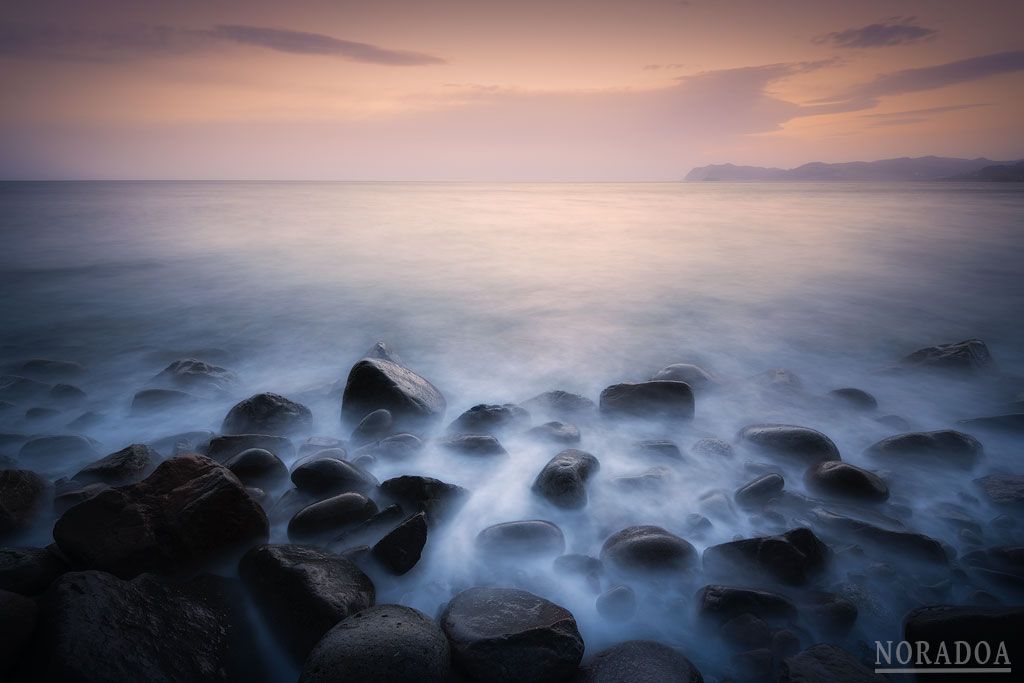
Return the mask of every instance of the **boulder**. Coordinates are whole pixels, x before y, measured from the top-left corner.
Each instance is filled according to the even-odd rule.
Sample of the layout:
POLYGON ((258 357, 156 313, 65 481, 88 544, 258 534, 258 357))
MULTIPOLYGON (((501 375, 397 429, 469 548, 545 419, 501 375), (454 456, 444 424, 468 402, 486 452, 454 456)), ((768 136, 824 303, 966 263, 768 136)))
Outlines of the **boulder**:
POLYGON ((249 550, 239 562, 239 574, 266 623, 296 662, 303 662, 323 636, 341 620, 375 604, 375 588, 369 577, 349 560, 308 546, 292 545, 260 545, 249 550))
POLYGON ((622 383, 607 387, 600 395, 600 410, 605 417, 655 420, 686 421, 694 416, 694 399, 692 390, 689 385, 683 382, 665 381, 658 380, 639 383, 622 383))
POLYGON ((30 423, 42 423, 53 420, 61 415, 61 411, 52 408, 34 407, 27 410, 24 415, 26 421, 30 423))
POLYGON ((696 601, 698 614, 701 618, 722 624, 743 614, 750 614, 769 622, 774 622, 794 620, 798 614, 794 605, 787 597, 771 592, 713 584, 705 586, 698 591, 696 601))
POLYGON ((456 595, 445 608, 441 616, 441 626, 449 641, 454 661, 471 679, 496 683, 545 683, 566 680, 576 672, 584 651, 584 643, 572 614, 561 606, 525 591, 506 588, 471 588, 456 595))
POLYGON ((52 548, 0 548, 0 589, 24 595, 36 595, 43 592, 57 578, 69 569, 67 562, 52 548))
POLYGON ((429 525, 435 525, 452 517, 469 498, 469 491, 459 486, 428 477, 415 475, 406 475, 384 481, 380 486, 380 492, 408 509, 425 512, 429 525))
POLYGON ((145 444, 133 444, 90 464, 77 472, 72 479, 83 484, 93 484, 100 483, 112 486, 119 486, 136 483, 150 475, 162 458, 157 452, 145 444))
POLYGON ((912 370, 930 370, 949 371, 957 373, 976 373, 990 368, 993 361, 986 344, 977 338, 954 343, 944 344, 920 349, 902 358, 900 364, 901 368, 912 370))
POLYGON ((171 389, 154 388, 139 391, 133 397, 131 405, 131 414, 137 416, 153 414, 166 410, 175 410, 195 405, 198 399, 194 396, 183 391, 171 389))
POLYGON ((581 436, 579 429, 574 424, 557 421, 552 421, 534 427, 527 431, 527 435, 539 440, 552 442, 562 444, 576 444, 580 442, 581 436))
POLYGON ((727 575, 735 573, 760 577, 766 575, 780 583, 797 586, 805 585, 825 570, 832 552, 809 528, 797 528, 777 536, 758 537, 728 542, 707 548, 704 552, 703 561, 705 572, 714 575, 727 575))
POLYGON ((377 504, 360 493, 348 492, 325 499, 307 506, 294 515, 288 524, 288 538, 294 542, 311 542, 337 536, 343 532, 369 519, 378 512, 377 504))
POLYGON ((992 474, 974 480, 974 483, 978 486, 989 501, 998 506, 1003 506, 1011 508, 1024 508, 1024 475, 992 474))
POLYGON ((739 505, 750 508, 762 505, 782 492, 785 486, 784 478, 776 473, 768 473, 748 483, 736 491, 734 498, 739 505))
POLYGON ((839 461, 825 461, 809 467, 804 474, 804 482, 809 491, 824 497, 867 502, 885 502, 889 497, 889 490, 884 480, 873 472, 839 461))
POLYGON ((578 509, 586 506, 588 500, 586 483, 591 476, 599 470, 599 462, 592 454, 576 449, 566 449, 558 454, 549 461, 537 476, 532 487, 533 492, 543 497, 557 507, 568 509, 578 509))
POLYGON ((71 480, 60 480, 61 486, 56 487, 53 509, 58 516, 62 515, 70 508, 94 497, 111 487, 107 484, 101 483, 82 484, 71 480))
POLYGON ((350 441, 353 447, 356 447, 375 442, 385 438, 393 433, 394 421, 390 412, 385 409, 378 409, 368 414, 360 421, 351 434, 350 441))
POLYGON ((295 451, 292 443, 287 437, 262 434, 245 434, 243 435, 228 435, 218 436, 210 439, 205 454, 218 462, 225 462, 239 453, 250 448, 260 448, 270 451, 286 462, 294 457, 295 451))
POLYGON ((29 530, 46 507, 52 496, 52 484, 31 470, 6 469, 0 471, 0 539, 16 535, 29 530))
POLYGON ((247 486, 268 487, 274 487, 288 480, 289 472, 284 462, 273 453, 265 449, 257 448, 244 450, 227 460, 224 465, 247 486))
POLYGON ((274 393, 261 393, 252 396, 236 404, 228 413, 223 422, 222 432, 229 435, 260 434, 283 436, 306 433, 312 430, 312 413, 307 407, 274 393))
POLYGON ((857 606, 849 600, 827 593, 822 599, 816 600, 804 605, 803 614, 819 631, 829 638, 844 638, 853 627, 858 617, 859 611, 857 606))
POLYGON ((828 392, 829 398, 834 402, 839 405, 861 411, 871 411, 876 409, 878 405, 874 396, 863 390, 855 388, 840 388, 828 392))
POLYGON ((734 449, 728 442, 715 438, 703 438, 694 443, 690 450, 692 453, 709 458, 728 458, 734 456, 734 449))
POLYGON ((565 538, 560 528, 550 522, 542 520, 524 520, 497 524, 484 529, 476 536, 476 548, 487 557, 517 559, 561 555, 565 549, 565 538))
POLYGON ((386 408, 392 415, 396 428, 417 433, 432 426, 443 417, 446 407, 446 402, 442 394, 427 380, 405 367, 391 360, 376 358, 364 358, 354 365, 349 374, 343 394, 341 414, 344 422, 355 425, 371 412, 386 408))
POLYGON ((200 391, 212 393, 225 393, 235 386, 238 380, 234 373, 222 367, 195 359, 180 359, 171 363, 153 378, 154 382, 178 387, 187 390, 200 391))
POLYGON ((370 550, 369 546, 374 545, 399 524, 408 517, 401 507, 395 504, 385 506, 367 520, 354 526, 337 536, 327 547, 336 552, 342 552, 357 546, 365 546, 370 550))
POLYGON ((395 575, 402 575, 408 572, 419 562, 421 554, 427 540, 428 528, 425 513, 420 512, 405 520, 386 535, 372 547, 372 556, 395 575))
POLYGON ((562 420, 572 421, 579 418, 591 415, 595 412, 596 406, 593 401, 581 395, 559 390, 555 390, 542 393, 522 403, 522 406, 532 414, 562 420))
POLYGON ((847 517, 818 508, 811 512, 815 521, 847 542, 853 540, 873 547, 899 558, 940 565, 947 565, 949 559, 943 545, 937 540, 921 534, 905 531, 897 531, 886 529, 864 521, 847 517))
POLYGON ((703 683, 703 677, 693 664, 677 650, 664 644, 651 641, 632 640, 615 645, 596 654, 582 667, 577 676, 573 679, 574 683, 624 683, 628 681, 639 683, 703 683))
MULTIPOLYGON (((908 613, 903 620, 903 638, 909 641, 927 643, 933 653, 944 642, 951 658, 955 657, 954 644, 958 641, 967 642, 972 654, 979 643, 987 643, 991 650, 991 657, 995 658, 1000 643, 1005 643, 1008 662, 1004 665, 1015 669, 1019 662, 1024 661, 1024 645, 1020 636, 1024 631, 1024 607, 1018 605, 1003 607, 932 605, 917 608, 908 613)), ((964 677, 950 675, 946 680, 959 680, 964 677)), ((994 661, 989 659, 988 666, 993 666, 994 661)))
POLYGON ((735 647, 747 650, 768 647, 772 638, 770 626, 762 619, 749 613, 743 613, 722 624, 719 631, 722 638, 735 647))
POLYGON ((868 447, 864 452, 869 456, 896 462, 907 460, 935 465, 951 465, 970 469, 983 454, 983 446, 978 440, 967 434, 954 430, 940 430, 927 432, 911 432, 888 437, 868 447))
POLYGON ((437 441, 439 446, 449 451, 463 455, 479 457, 507 456, 508 452, 494 436, 488 435, 479 435, 459 434, 447 436, 437 441))
POLYGON ((696 564, 698 557, 695 548, 687 541, 657 526, 633 526, 621 530, 611 535, 603 544, 600 557, 604 564, 625 573, 674 572, 690 568, 696 564))
POLYGON ((450 679, 451 656, 445 635, 434 621, 415 609, 398 605, 378 605, 363 610, 345 619, 332 628, 317 645, 305 662, 299 679, 299 683, 333 683, 340 680, 349 683, 375 683, 382 680, 391 683, 447 683, 450 679))
POLYGON ((892 430, 903 432, 908 432, 912 429, 909 421, 898 415, 890 414, 876 417, 875 416, 874 421, 892 430))
POLYGON ((22 445, 18 454, 18 458, 21 462, 34 464, 38 463, 42 467, 52 466, 56 464, 64 465, 77 460, 93 460, 100 456, 96 442, 85 437, 74 435, 58 435, 32 438, 22 445))
POLYGON ((812 646, 794 656, 784 660, 780 666, 778 677, 779 683, 885 683, 888 679, 875 673, 850 653, 834 645, 822 643, 812 646))
POLYGON ((780 424, 758 424, 744 427, 736 436, 740 442, 762 452, 780 456, 804 465, 809 465, 824 461, 841 460, 839 449, 831 439, 819 431, 805 427, 780 424))
POLYGON ((37 621, 37 607, 34 600, 19 594, 0 589, 0 677, 7 681, 7 674, 13 670, 21 658, 29 642, 37 621))
POLYGON ((60 549, 70 560, 80 566, 101 569, 123 577, 130 577, 146 571, 168 572, 186 569, 242 550, 250 544, 265 541, 269 532, 267 517, 261 508, 247 493, 241 483, 230 471, 204 456, 189 454, 166 460, 148 477, 139 483, 106 490, 66 511, 55 524, 53 535, 60 549))
POLYGON ((374 489, 378 484, 378 480, 370 473, 353 463, 332 458, 315 458, 306 461, 296 467, 291 474, 291 480, 298 489, 316 494, 333 494, 351 492, 366 493, 374 489))
POLYGON ((610 621, 627 621, 635 615, 637 610, 637 601, 635 593, 629 586, 619 584, 602 593, 596 598, 595 605, 598 613, 604 618, 610 621))
POLYGON ((530 415, 524 408, 514 404, 493 405, 489 404, 480 404, 474 406, 457 417, 448 427, 448 431, 455 434, 482 434, 499 435, 510 430, 524 427, 529 423, 530 415))
POLYGON ((713 375, 706 370, 696 365, 681 363, 667 366, 656 373, 650 379, 654 381, 674 381, 687 383, 695 391, 702 390, 718 383, 713 375))

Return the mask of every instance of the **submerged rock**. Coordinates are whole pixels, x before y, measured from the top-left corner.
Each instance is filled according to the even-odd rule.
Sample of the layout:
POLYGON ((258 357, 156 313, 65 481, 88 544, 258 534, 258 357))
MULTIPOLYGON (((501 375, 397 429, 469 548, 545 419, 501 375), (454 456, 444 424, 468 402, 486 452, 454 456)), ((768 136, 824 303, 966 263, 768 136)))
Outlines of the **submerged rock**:
POLYGON ((237 383, 237 377, 230 371, 222 367, 194 359, 181 359, 171 363, 153 378, 155 382, 172 385, 184 389, 220 393, 226 392, 237 383))
POLYGON ((34 437, 23 444, 18 453, 18 459, 26 464, 39 462, 44 468, 57 462, 64 464, 69 461, 82 460, 93 460, 100 456, 97 442, 82 436, 72 435, 34 437))
POLYGON ((510 558, 514 559, 561 555, 565 549, 565 538, 560 528, 552 523, 544 520, 523 520, 496 524, 485 528, 476 536, 476 546, 485 556, 496 558, 510 558))
POLYGON ((649 457, 664 460, 683 461, 684 458, 680 449, 674 442, 667 440, 644 440, 636 443, 635 446, 637 453, 643 457, 649 457))
POLYGON ((962 373, 975 373, 989 368, 992 364, 992 357, 985 343, 978 339, 971 339, 960 342, 940 345, 920 349, 902 358, 900 364, 903 368, 915 370, 941 370, 962 373))
POLYGON ((840 461, 825 461, 811 466, 805 471, 804 482, 808 489, 816 494, 828 497, 869 502, 883 502, 889 498, 889 491, 884 479, 869 471, 840 461))
POLYGON ((954 430, 939 430, 927 432, 912 432, 888 437, 868 447, 864 453, 870 456, 887 459, 897 462, 907 459, 939 465, 953 465, 970 469, 983 454, 983 446, 978 440, 967 434, 954 430))
POLYGON ((591 476, 598 471, 600 466, 596 457, 589 453, 575 449, 566 449, 558 454, 549 461, 535 479, 531 489, 557 507, 568 509, 578 509, 586 506, 588 500, 586 483, 591 476))
POLYGON ((783 491, 785 484, 784 478, 776 473, 769 473, 750 482, 737 490, 734 497, 737 503, 744 507, 756 507, 763 504, 783 491))
POLYGON ((628 586, 620 584, 609 589, 597 597, 595 604, 598 613, 604 618, 610 621, 627 621, 635 615, 637 610, 637 602, 635 592, 628 586))
POLYGON ((383 409, 378 409, 366 415, 354 429, 350 438, 350 443, 355 447, 379 441, 393 433, 394 421, 390 411, 383 409))
POLYGON ((683 382, 667 381, 650 381, 639 383, 622 383, 607 387, 600 395, 600 411, 606 417, 654 420, 690 420, 694 414, 694 399, 692 390, 689 385, 683 382))
POLYGON ((396 575, 402 575, 408 572, 419 562, 422 551, 427 541, 428 529, 425 513, 420 512, 405 520, 386 535, 372 547, 372 556, 396 575))
POLYGON ((449 640, 454 660, 472 679, 497 683, 543 683, 566 680, 576 672, 584 651, 584 644, 572 614, 561 606, 525 591, 505 588, 471 588, 458 594, 448 603, 441 616, 441 626, 449 640))
POLYGON ((78 362, 47 359, 32 359, 15 366, 13 371, 19 375, 40 380, 68 379, 80 377, 86 373, 86 368, 78 362))
POLYGON ((738 440, 763 451, 791 459, 805 465, 809 465, 824 461, 841 460, 838 448, 831 439, 819 431, 805 427, 779 424, 758 424, 745 427, 738 433, 738 440))
POLYGON ((137 416, 153 414, 165 410, 177 410, 194 404, 198 401, 195 396, 179 390, 157 388, 141 390, 134 395, 131 405, 131 414, 137 416))
POLYGON ((959 421, 958 424, 968 429, 999 433, 1014 434, 1024 433, 1024 413, 1013 413, 1001 415, 974 418, 959 421))
POLYGON ((654 381, 674 381, 687 383, 695 391, 709 387, 717 383, 713 375, 701 367, 691 364, 680 363, 667 366, 656 373, 650 379, 654 381))
POLYGON ((703 683, 703 677, 693 664, 677 650, 661 643, 632 639, 599 652, 584 665, 573 683, 623 683, 627 681, 657 683, 703 683))
POLYGON ((221 435, 210 439, 205 454, 218 462, 224 463, 239 453, 252 448, 259 448, 267 450, 284 460, 290 460, 295 454, 294 447, 288 437, 260 434, 221 435))
POLYGON ((514 404, 493 405, 487 404, 480 404, 474 406, 457 417, 448 427, 448 431, 455 434, 481 434, 498 435, 510 430, 523 427, 530 422, 530 414, 523 408, 514 404))
POLYGON ((222 433, 229 435, 254 434, 264 434, 280 436, 307 433, 312 430, 312 413, 307 407, 274 393, 261 393, 239 402, 229 411, 223 422, 222 433))
POLYGON ((369 519, 378 512, 378 506, 361 493, 347 492, 310 504, 294 515, 288 524, 288 538, 294 542, 314 542, 337 536, 343 532, 369 519))
POLYGON ((780 583, 797 586, 804 585, 823 572, 830 559, 831 551, 809 528, 797 528, 777 536, 758 537, 729 542, 709 547, 704 551, 703 560, 705 572, 710 574, 727 575, 735 572, 755 576, 766 574, 780 583))
POLYGON ((494 436, 486 435, 459 434, 445 437, 437 441, 438 445, 445 449, 462 455, 490 457, 497 456, 507 456, 508 452, 494 436))
POLYGON ((51 385, 25 377, 5 375, 0 377, 0 399, 13 404, 42 399, 52 389, 51 385))
POLYGON ((298 489, 316 494, 333 494, 349 492, 366 493, 377 487, 379 481, 370 473, 353 463, 332 458, 314 458, 298 465, 291 473, 291 480, 298 489))
POLYGON ((84 484, 102 483, 111 486, 119 486, 136 483, 149 476, 161 460, 160 455, 146 444, 133 444, 88 465, 76 473, 71 479, 84 484))
POLYGON ((734 449, 728 442, 715 438, 703 438, 695 442, 691 449, 691 453, 710 458, 728 458, 734 456, 734 449))
POLYGON ((630 526, 610 536, 603 544, 600 557, 605 564, 627 573, 669 572, 686 569, 696 564, 698 557, 695 548, 687 541, 657 526, 630 526))
POLYGON ((586 417, 595 413, 596 405, 592 400, 581 395, 559 390, 555 390, 542 393, 522 403, 522 406, 532 414, 556 418, 562 420, 572 421, 582 417, 586 417))
POLYGON ((830 391, 828 395, 833 401, 844 406, 864 411, 868 411, 875 410, 878 405, 877 400, 869 393, 860 389, 854 388, 841 388, 830 391))
POLYGON ((574 424, 556 421, 552 421, 532 428, 526 432, 530 436, 537 439, 562 444, 575 444, 580 442, 581 436, 579 429, 574 424))
POLYGON ((380 486, 380 492, 409 509, 425 512, 430 525, 435 525, 452 517, 468 499, 470 492, 459 486, 428 477, 415 475, 406 475, 384 481, 380 486))
POLYGON ((439 626, 418 610, 399 605, 377 605, 363 610, 345 619, 332 628, 316 646, 305 663, 299 679, 299 683, 375 683, 382 680, 391 683, 447 683, 450 679, 451 659, 448 642, 439 626))
POLYGON ((30 529, 47 505, 52 496, 52 484, 30 470, 7 469, 0 471, 0 538, 11 536, 30 529))
POLYGON ((427 429, 443 418, 447 403, 442 394, 427 380, 405 367, 391 360, 376 358, 364 358, 353 366, 348 377, 344 391, 341 412, 343 421, 355 425, 371 412, 381 409, 387 409, 393 417, 396 428, 409 430, 415 433, 427 429))
POLYGON ((853 540, 870 545, 887 552, 895 553, 897 557, 941 565, 948 564, 948 557, 943 546, 939 541, 924 535, 906 531, 895 531, 877 526, 864 521, 842 516, 819 508, 812 511, 814 520, 847 541, 853 540))
POLYGON ((424 447, 423 441, 417 436, 406 433, 400 433, 385 438, 357 449, 353 455, 357 458, 367 456, 377 459, 388 461, 406 460, 420 455, 424 447))

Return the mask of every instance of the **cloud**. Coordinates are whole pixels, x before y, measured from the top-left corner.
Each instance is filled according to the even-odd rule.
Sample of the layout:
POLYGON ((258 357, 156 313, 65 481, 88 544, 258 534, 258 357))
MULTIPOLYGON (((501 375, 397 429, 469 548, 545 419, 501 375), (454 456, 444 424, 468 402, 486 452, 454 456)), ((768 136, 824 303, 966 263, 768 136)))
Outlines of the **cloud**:
POLYGON ((98 30, 71 29, 55 25, 0 24, 0 56, 23 58, 83 61, 115 61, 145 57, 187 54, 230 43, 258 47, 288 54, 321 55, 361 62, 392 66, 414 66, 446 63, 442 58, 418 52, 390 49, 370 44, 344 40, 321 34, 246 25, 218 25, 211 29, 194 29, 157 25, 137 25, 104 31, 98 30))
POLYGON ((892 17, 885 22, 872 24, 858 28, 852 28, 823 35, 813 39, 816 44, 830 43, 845 48, 866 48, 885 47, 909 44, 932 39, 938 34, 936 30, 917 25, 914 17, 892 17))

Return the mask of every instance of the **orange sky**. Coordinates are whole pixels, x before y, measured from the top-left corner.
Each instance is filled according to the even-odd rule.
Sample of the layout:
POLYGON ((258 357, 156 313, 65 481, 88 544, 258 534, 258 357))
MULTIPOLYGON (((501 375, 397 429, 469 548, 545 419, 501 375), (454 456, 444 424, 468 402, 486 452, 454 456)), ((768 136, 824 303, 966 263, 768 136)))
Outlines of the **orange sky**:
POLYGON ((560 180, 663 180, 681 178, 691 166, 720 162, 790 166, 814 160, 834 161, 934 154, 1001 159, 1024 157, 1024 2, 869 2, 697 0, 448 1, 167 2, 107 0, 37 1, 6 8, 0 23, 0 77, 4 92, 0 123, 0 178, 176 178, 560 180))

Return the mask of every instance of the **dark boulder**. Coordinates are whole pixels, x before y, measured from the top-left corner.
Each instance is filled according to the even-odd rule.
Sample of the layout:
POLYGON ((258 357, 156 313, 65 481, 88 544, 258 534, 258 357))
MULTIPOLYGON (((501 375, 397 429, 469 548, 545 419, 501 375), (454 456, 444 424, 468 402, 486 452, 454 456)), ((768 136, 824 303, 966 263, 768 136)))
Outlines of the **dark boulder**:
POLYGON ((555 390, 542 393, 522 403, 523 407, 532 414, 562 420, 571 421, 591 415, 595 412, 596 406, 592 400, 581 395, 559 390, 555 390))
POLYGON ((108 489, 66 511, 56 523, 53 534, 61 551, 77 565, 105 570, 122 577, 130 577, 146 571, 169 572, 184 569, 238 552, 253 543, 265 541, 269 533, 267 517, 261 508, 247 493, 241 483, 230 471, 204 456, 189 454, 167 460, 143 481, 127 486, 108 489))
POLYGON ((681 363, 667 366, 656 373, 650 379, 654 381, 674 381, 687 383, 695 392, 718 383, 713 375, 706 370, 696 365, 681 363))
POLYGON ((719 633, 723 639, 735 647, 746 650, 762 648, 769 646, 771 642, 771 629, 767 622, 756 616, 745 612, 727 621, 720 626, 719 633))
POLYGON ((1024 508, 1024 475, 992 474, 974 480, 975 484, 979 487, 989 501, 995 505, 1013 508, 1024 508))
POLYGON ((781 664, 778 675, 778 683, 885 683, 888 679, 875 673, 850 653, 836 646, 829 644, 818 644, 810 647, 794 656, 784 660, 781 664))
POLYGON ((911 370, 932 370, 949 371, 959 373, 974 373, 988 369, 992 364, 992 357, 985 343, 977 339, 972 339, 959 342, 940 345, 920 349, 902 358, 900 362, 900 367, 911 370))
POLYGON ((612 483, 619 489, 630 492, 664 493, 668 489, 672 473, 668 468, 661 466, 649 468, 641 473, 613 478, 612 483))
POLYGON ((695 565, 698 558, 696 550, 689 542, 657 526, 633 526, 621 530, 611 535, 603 544, 600 557, 604 564, 626 573, 671 572, 686 569, 695 565))
POLYGON ((878 405, 874 396, 863 390, 855 388, 841 388, 830 391, 828 395, 836 404, 862 411, 871 411, 876 409, 878 405))
POLYGON ((927 432, 912 432, 888 437, 868 447, 865 451, 866 455, 895 462, 909 460, 936 465, 953 465, 970 469, 983 454, 983 446, 978 440, 967 434, 954 430, 940 430, 927 432))
POLYGON ((33 438, 24 443, 18 454, 18 459, 22 462, 28 464, 40 463, 41 468, 58 464, 65 465, 69 462, 77 460, 93 460, 101 455, 97 447, 97 443, 89 438, 75 435, 60 435, 33 438))
POLYGON ((736 491, 734 498, 739 505, 749 508, 762 505, 782 492, 785 486, 785 479, 777 473, 768 473, 748 483, 736 491))
POLYGON ((683 382, 665 381, 650 381, 639 383, 622 383, 607 387, 600 395, 600 410, 605 417, 676 421, 692 419, 694 413, 694 399, 692 390, 689 385, 683 382))
POLYGON ((737 572, 741 574, 760 577, 766 575, 781 583, 789 585, 805 585, 824 571, 832 552, 809 528, 797 528, 777 536, 758 537, 728 542, 707 548, 704 552, 703 561, 705 572, 714 575, 727 575, 737 572))
POLYGON ((262 434, 285 436, 306 433, 312 430, 312 413, 307 407, 274 393, 261 393, 239 402, 229 411, 222 424, 222 432, 229 435, 262 434))
POLYGON ((372 556, 393 573, 397 575, 402 575, 408 572, 418 563, 427 540, 428 528, 425 513, 421 512, 408 518, 391 531, 372 547, 372 556))
POLYGON ((635 616, 637 609, 637 601, 635 593, 628 585, 617 585, 610 588, 596 598, 595 605, 598 613, 604 618, 610 621, 627 621, 635 616))
POLYGON ((889 490, 884 480, 873 472, 839 461, 825 461, 809 467, 804 474, 804 483, 811 492, 825 497, 868 502, 885 502, 889 496, 889 490))
POLYGON ((381 409, 387 409, 393 417, 396 429, 408 430, 417 433, 432 426, 443 417, 446 407, 446 402, 442 394, 427 380, 405 367, 390 360, 375 358, 364 358, 354 365, 349 374, 343 394, 341 413, 344 422, 355 425, 371 412, 381 409))
POLYGON ((368 414, 357 424, 352 433, 350 439, 351 446, 356 447, 375 442, 385 438, 392 434, 394 426, 394 420, 389 410, 379 409, 368 414))
POLYGON ((24 415, 26 421, 30 423, 44 423, 53 420, 61 415, 61 411, 52 408, 34 407, 27 410, 24 415))
POLYGON ((145 444, 133 444, 88 465, 76 473, 71 479, 84 484, 102 483, 111 486, 119 486, 136 483, 149 476, 161 460, 160 455, 154 450, 145 444))
POLYGON ((581 669, 573 683, 703 683, 703 677, 693 664, 677 650, 664 644, 652 641, 632 640, 615 645, 594 655, 581 669))
POLYGON ((543 497, 557 507, 568 509, 578 509, 586 506, 588 500, 586 483, 591 476, 598 471, 600 466, 596 457, 589 453, 575 449, 566 449, 558 454, 549 461, 537 476, 532 487, 533 492, 543 497))
POLYGON ((530 421, 530 414, 523 408, 514 404, 493 405, 489 404, 480 404, 474 406, 457 417, 448 427, 448 431, 455 434, 482 434, 499 435, 510 430, 524 427, 530 421))
MULTIPOLYGON (((957 641, 966 642, 973 654, 980 643, 987 643, 992 658, 986 664, 990 666, 996 665, 994 660, 1001 642, 1006 644, 1005 659, 1001 660, 1006 668, 1016 668, 1019 662, 1024 661, 1024 642, 1020 636, 1024 631, 1024 607, 1019 605, 1003 607, 932 605, 914 609, 905 616, 903 622, 903 636, 906 641, 927 643, 934 655, 940 643, 944 643, 949 652, 950 658, 957 657, 953 647, 957 641)), ((961 680, 965 677, 952 675, 946 676, 928 676, 928 679, 961 680)), ((1001 680, 1001 676, 992 676, 992 680, 1001 680)))
POLYGON ((476 537, 476 545, 479 551, 488 557, 517 559, 544 556, 551 557, 561 555, 565 549, 565 538, 560 528, 549 522, 542 520, 523 520, 492 525, 482 530, 476 537))
POLYGON ((828 593, 821 599, 812 601, 803 606, 802 614, 828 638, 842 638, 848 634, 856 622, 859 612, 858 607, 851 601, 828 593))
POLYGON ((131 405, 131 414, 137 416, 153 414, 166 410, 176 410, 197 404, 197 397, 179 390, 156 388, 141 390, 134 395, 131 405))
POLYGON ((178 387, 187 390, 215 393, 224 393, 231 389, 238 381, 237 377, 227 369, 210 363, 194 359, 182 359, 171 363, 153 378, 154 382, 178 387))
POLYGON ((943 545, 937 540, 924 535, 907 531, 897 531, 886 529, 864 521, 842 516, 819 508, 812 511, 814 521, 845 541, 854 540, 900 558, 940 565, 946 565, 949 559, 943 545))
POLYGON ((273 453, 265 449, 253 448, 242 451, 229 459, 223 464, 247 486, 263 486, 274 487, 289 479, 289 471, 284 462, 273 453))
POLYGON ((584 651, 584 644, 572 614, 562 607, 526 591, 504 588, 471 588, 458 594, 448 603, 441 616, 441 625, 450 643, 454 661, 473 680, 501 683, 545 683, 566 680, 576 672, 584 651))
POLYGON ((581 435, 579 430, 574 424, 556 421, 552 421, 534 427, 527 431, 527 435, 539 440, 552 442, 562 444, 575 444, 580 442, 581 435))
POLYGON ((377 479, 370 473, 353 463, 332 458, 313 458, 297 466, 291 473, 291 479, 297 488, 316 494, 333 494, 350 492, 367 493, 378 485, 377 479))
POLYGON ((317 645, 306 661, 299 679, 299 683, 376 683, 382 681, 393 683, 447 683, 450 679, 451 656, 445 635, 434 621, 415 609, 398 605, 378 605, 361 611, 335 625, 317 645))
POLYGON ((470 492, 459 486, 428 477, 415 475, 406 475, 384 481, 380 486, 381 493, 410 510, 425 511, 429 524, 434 525, 451 518, 468 499, 470 492))
POLYGON ((357 546, 364 546, 368 547, 376 543, 409 516, 396 503, 382 508, 370 518, 348 529, 336 537, 327 547, 335 552, 341 552, 357 546))
POLYGON ((0 471, 0 538, 10 537, 29 530, 46 507, 52 496, 52 484, 31 470, 6 469, 0 471))
POLYGON ((696 597, 698 615, 713 622, 724 623, 742 614, 750 614, 769 622, 788 621, 796 618, 797 611, 794 605, 788 598, 772 592, 720 585, 707 585, 699 590, 696 597))
POLYGON ((260 545, 249 550, 239 562, 239 574, 270 629, 297 662, 303 661, 321 638, 340 620, 375 604, 375 588, 369 577, 349 560, 308 546, 290 545, 260 545))
POLYGON ((459 434, 447 436, 438 440, 438 445, 449 451, 463 455, 479 457, 507 456, 508 452, 494 436, 486 435, 459 434))
POLYGON ((34 600, 19 594, 0 589, 0 678, 7 680, 7 676, 19 662, 30 640, 37 621, 37 606, 34 600))
POLYGON ((294 515, 288 524, 288 538, 294 542, 312 542, 338 536, 343 532, 369 519, 378 512, 377 504, 360 493, 348 492, 325 499, 307 506, 294 515))
POLYGON ((111 487, 107 484, 99 483, 82 484, 71 480, 59 480, 55 491, 53 508, 58 517, 72 507, 92 498, 111 487))
POLYGON ((43 592, 57 578, 69 569, 67 562, 53 548, 0 548, 0 589, 26 595, 36 595, 43 592))
POLYGON ((804 465, 809 465, 824 461, 841 460, 839 449, 831 439, 819 431, 805 427, 779 424, 757 424, 743 428, 738 434, 739 441, 752 447, 757 450, 790 459, 804 465))

